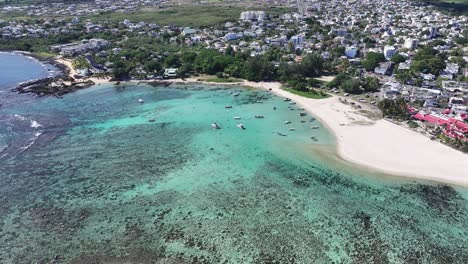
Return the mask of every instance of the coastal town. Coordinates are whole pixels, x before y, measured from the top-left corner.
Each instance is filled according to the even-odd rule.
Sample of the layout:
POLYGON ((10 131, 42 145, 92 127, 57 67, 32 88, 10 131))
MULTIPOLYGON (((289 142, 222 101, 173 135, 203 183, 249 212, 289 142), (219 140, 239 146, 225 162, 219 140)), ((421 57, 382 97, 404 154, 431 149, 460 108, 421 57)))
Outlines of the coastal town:
MULTIPOLYGON (((219 82, 232 82, 243 79, 251 81, 280 81, 292 91, 312 93, 318 97, 333 94, 347 97, 356 107, 380 110, 386 118, 434 139, 438 139, 460 150, 467 151, 468 131, 467 116, 468 92, 468 55, 467 16, 463 14, 450 14, 419 2, 409 1, 260 1, 255 5, 241 8, 235 17, 210 25, 158 24, 158 13, 154 13, 154 19, 138 20, 136 13, 155 9, 159 12, 167 12, 184 6, 178 1, 147 1, 93 1, 74 4, 58 3, 39 5, 3 4, 0 9, 0 48, 51 54, 69 62, 73 65, 72 83, 86 83, 91 77, 118 80, 142 80, 146 81, 203 75, 216 76, 219 82), (14 15, 19 13, 35 19, 26 21, 22 15, 16 19, 14 15), (277 10, 265 8, 273 4, 277 10)), ((222 10, 230 7, 223 5, 216 7, 222 10)))
POLYGON ((119 264, 218 264, 284 264, 335 263, 369 264, 434 263, 468 263, 468 45, 468 0, 32 0, 0 0, 0 264, 119 264))

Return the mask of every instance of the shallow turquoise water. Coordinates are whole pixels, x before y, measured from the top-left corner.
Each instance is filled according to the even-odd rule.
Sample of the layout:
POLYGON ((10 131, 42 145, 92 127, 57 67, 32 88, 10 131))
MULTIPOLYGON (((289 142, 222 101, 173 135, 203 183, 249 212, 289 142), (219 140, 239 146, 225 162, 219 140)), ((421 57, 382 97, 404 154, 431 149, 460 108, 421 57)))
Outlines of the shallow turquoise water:
POLYGON ((0 109, 0 263, 46 263, 57 257, 57 263, 468 263, 468 230, 467 189, 387 178, 381 180, 373 174, 341 163, 335 164, 325 162, 320 150, 333 148, 334 140, 322 126, 310 116, 300 117, 298 108, 266 92, 236 88, 242 92, 237 98, 228 93, 235 88, 217 88, 198 86, 153 87, 125 84, 126 88, 119 86, 98 86, 68 95, 62 99, 45 98, 0 109), (210 125, 216 121, 222 128, 214 131, 210 125), (235 126, 242 122, 247 129, 241 130, 235 126), (255 114, 265 115, 264 119, 254 119, 255 114), (141 97, 145 104, 137 103, 141 97))

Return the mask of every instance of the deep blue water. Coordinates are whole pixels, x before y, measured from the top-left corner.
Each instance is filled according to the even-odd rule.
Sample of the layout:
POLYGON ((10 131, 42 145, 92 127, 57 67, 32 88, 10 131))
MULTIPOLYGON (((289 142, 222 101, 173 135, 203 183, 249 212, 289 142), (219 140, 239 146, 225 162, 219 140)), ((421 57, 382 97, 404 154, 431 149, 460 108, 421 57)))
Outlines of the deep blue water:
POLYGON ((20 83, 26 81, 47 77, 53 74, 56 69, 52 66, 43 64, 37 60, 30 57, 24 56, 19 54, 9 53, 0 52, 0 92, 13 88, 20 83))

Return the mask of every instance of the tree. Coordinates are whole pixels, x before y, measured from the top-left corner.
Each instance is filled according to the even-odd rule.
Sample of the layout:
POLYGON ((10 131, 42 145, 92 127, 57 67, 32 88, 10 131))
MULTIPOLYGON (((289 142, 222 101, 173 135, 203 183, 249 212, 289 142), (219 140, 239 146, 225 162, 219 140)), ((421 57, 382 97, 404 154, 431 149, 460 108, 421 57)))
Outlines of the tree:
POLYGON ((333 80, 328 83, 327 82, 327 87, 331 88, 335 88, 339 87, 346 81, 350 79, 351 79, 347 74, 343 73, 339 73, 333 80))
POLYGON ((364 68, 368 71, 373 71, 378 65, 380 63, 385 61, 385 56, 381 53, 370 52, 367 54, 367 58, 361 63, 364 68))
POLYGON ((180 62, 179 57, 175 54, 170 54, 165 58, 164 63, 166 67, 178 67, 180 66, 180 62))
POLYGON ((377 91, 380 87, 380 84, 379 79, 378 79, 375 77, 367 77, 363 80, 362 85, 363 87, 366 92, 373 92, 377 91))
POLYGON ((268 60, 263 57, 253 57, 255 58, 250 58, 244 63, 244 67, 242 73, 243 78, 252 81, 270 81, 275 79, 275 70, 273 65, 268 60))
POLYGON ((406 61, 406 57, 400 54, 398 54, 394 55, 391 59, 391 61, 395 63, 396 64, 401 63, 406 61))
POLYGON ((409 118, 409 113, 407 109, 407 105, 403 98, 399 98, 395 100, 385 99, 381 100, 377 105, 382 112, 383 116, 386 117, 401 119, 405 120, 409 118))
POLYGON ((303 58, 301 65, 302 71, 304 76, 307 77, 316 77, 321 76, 322 73, 324 60, 321 56, 314 54, 312 55, 308 55, 303 58))
POLYGON ((340 85, 340 87, 344 92, 349 93, 358 94, 356 93, 361 93, 362 91, 360 87, 361 85, 361 83, 359 79, 351 79, 347 80, 340 85))

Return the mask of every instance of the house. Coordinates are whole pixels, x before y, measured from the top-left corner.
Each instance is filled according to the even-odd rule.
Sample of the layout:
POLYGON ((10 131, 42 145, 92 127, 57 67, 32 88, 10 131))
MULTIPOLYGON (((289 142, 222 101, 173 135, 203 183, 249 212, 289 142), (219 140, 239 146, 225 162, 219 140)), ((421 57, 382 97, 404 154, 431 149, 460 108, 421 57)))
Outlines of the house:
POLYGON ((391 59, 396 53, 396 51, 395 47, 391 46, 385 46, 384 49, 384 55, 387 60, 391 59))
POLYGON ((383 75, 391 75, 392 69, 392 63, 390 62, 383 62, 379 64, 379 66, 374 69, 374 71, 376 74, 383 75))
POLYGON ((185 27, 182 31, 181 34, 184 36, 190 36, 196 34, 196 30, 189 27, 185 27))
POLYGON ((355 58, 357 54, 358 50, 356 47, 352 46, 351 47, 347 47, 345 51, 345 54, 347 58, 355 58))
POLYGON ((164 70, 164 77, 169 78, 174 78, 178 77, 178 69, 176 68, 168 68, 164 70))

